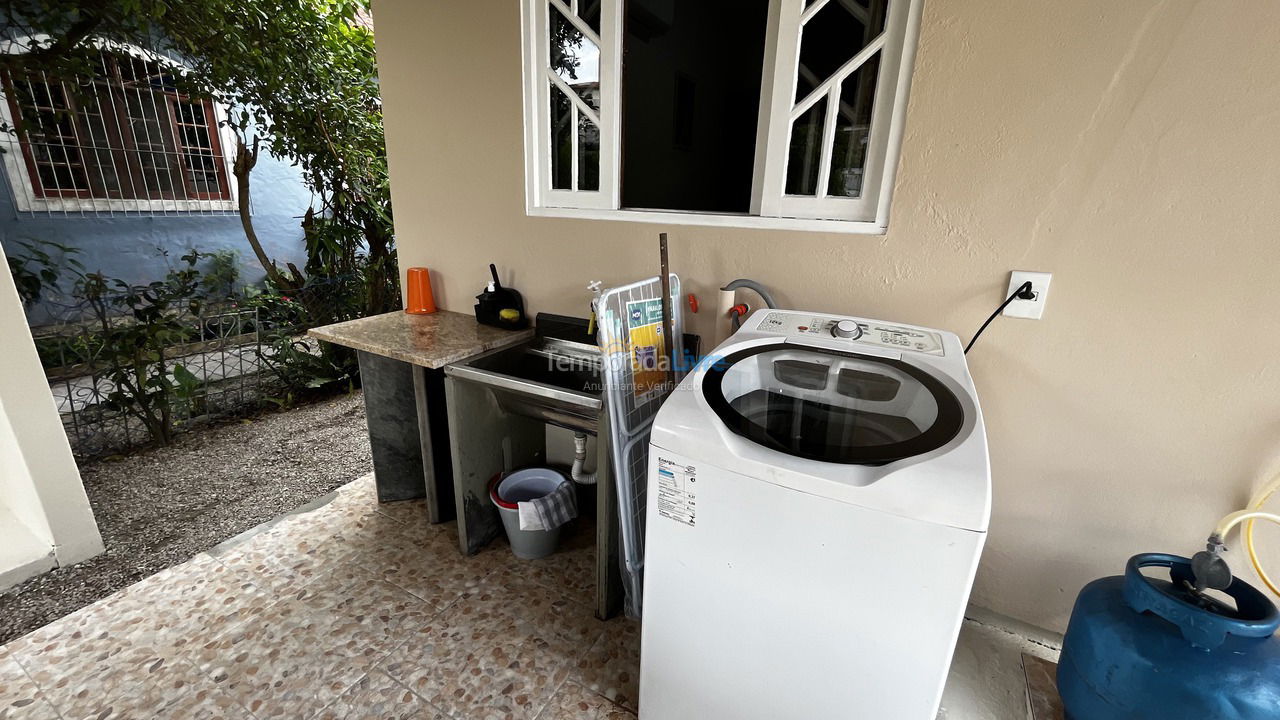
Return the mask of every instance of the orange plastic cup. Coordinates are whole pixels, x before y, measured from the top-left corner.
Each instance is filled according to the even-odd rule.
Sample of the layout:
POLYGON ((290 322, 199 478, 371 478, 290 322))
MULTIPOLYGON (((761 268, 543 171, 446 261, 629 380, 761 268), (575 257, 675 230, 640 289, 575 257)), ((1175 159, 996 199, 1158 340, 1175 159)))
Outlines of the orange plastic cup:
POLYGON ((437 308, 433 297, 429 269, 424 267, 412 267, 407 270, 406 282, 407 292, 407 304, 405 312, 411 314, 428 314, 436 312, 437 308))

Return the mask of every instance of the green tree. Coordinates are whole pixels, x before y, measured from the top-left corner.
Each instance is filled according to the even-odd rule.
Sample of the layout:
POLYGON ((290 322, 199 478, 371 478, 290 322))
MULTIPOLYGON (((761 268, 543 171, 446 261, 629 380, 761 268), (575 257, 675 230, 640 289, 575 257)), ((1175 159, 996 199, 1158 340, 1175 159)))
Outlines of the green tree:
MULTIPOLYGON (((360 305, 367 314, 398 308, 398 279, 378 80, 368 0, 3 0, 3 16, 9 36, 42 37, 25 53, 0 57, 0 68, 14 73, 35 69, 60 78, 91 73, 93 40, 99 38, 130 43, 180 57, 192 70, 179 79, 184 92, 217 99, 233 108, 228 121, 239 137, 234 166, 246 239, 273 284, 308 304, 305 288, 308 278, 362 274, 360 305), (250 174, 263 148, 298 163, 317 202, 302 220, 309 255, 305 268, 281 267, 262 248, 250 212, 250 174)), ((333 303, 314 303, 315 322, 332 321, 323 308, 333 303)))

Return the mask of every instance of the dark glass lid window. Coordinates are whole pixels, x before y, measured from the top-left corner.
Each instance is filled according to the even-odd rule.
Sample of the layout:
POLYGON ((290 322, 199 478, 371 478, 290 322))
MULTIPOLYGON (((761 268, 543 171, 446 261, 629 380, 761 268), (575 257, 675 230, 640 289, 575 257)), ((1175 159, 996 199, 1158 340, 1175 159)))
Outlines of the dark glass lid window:
POLYGON ((720 419, 734 432, 764 446, 798 457, 834 463, 880 465, 929 452, 950 443, 963 425, 963 409, 953 393, 937 379, 921 369, 898 360, 819 349, 772 345, 748 349, 728 356, 709 371, 703 381, 703 394, 720 419))

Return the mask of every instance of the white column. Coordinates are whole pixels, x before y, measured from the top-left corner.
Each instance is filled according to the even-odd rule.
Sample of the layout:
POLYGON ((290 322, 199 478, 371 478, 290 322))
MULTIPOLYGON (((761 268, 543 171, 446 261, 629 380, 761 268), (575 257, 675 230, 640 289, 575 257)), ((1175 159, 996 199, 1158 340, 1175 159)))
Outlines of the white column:
POLYGON ((0 269, 0 338, 4 338, 5 350, 0 356, 0 589, 55 566, 76 563, 103 552, 104 547, 52 395, 39 360, 11 274, 0 269))

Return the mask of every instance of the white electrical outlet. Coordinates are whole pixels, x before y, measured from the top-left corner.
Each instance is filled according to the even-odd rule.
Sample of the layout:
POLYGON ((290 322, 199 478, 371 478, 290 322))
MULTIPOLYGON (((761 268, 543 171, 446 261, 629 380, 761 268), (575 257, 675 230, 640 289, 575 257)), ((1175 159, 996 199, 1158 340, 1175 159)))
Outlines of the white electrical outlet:
POLYGON ((1035 299, 1027 300, 1016 298, 1010 302, 1003 312, 1004 316, 1031 319, 1041 319, 1047 299, 1052 274, 1040 272, 1012 271, 1006 298, 1029 280, 1032 284, 1032 291, 1035 295, 1035 299))

